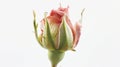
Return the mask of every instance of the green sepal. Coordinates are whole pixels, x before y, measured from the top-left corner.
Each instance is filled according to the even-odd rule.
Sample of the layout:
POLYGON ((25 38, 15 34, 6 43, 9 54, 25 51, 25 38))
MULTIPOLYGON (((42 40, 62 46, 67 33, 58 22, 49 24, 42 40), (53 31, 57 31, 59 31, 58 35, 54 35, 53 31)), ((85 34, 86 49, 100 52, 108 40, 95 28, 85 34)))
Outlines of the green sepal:
POLYGON ((68 50, 72 50, 73 41, 73 37, 72 32, 70 28, 67 24, 66 19, 65 21, 65 17, 63 17, 63 18, 60 29, 60 41, 59 46, 60 44, 59 49, 59 50, 64 51, 68 50))
POLYGON ((68 25, 64 17, 64 22, 66 27, 65 31, 66 29, 66 35, 67 39, 66 37, 67 40, 68 50, 72 50, 73 42, 73 34, 71 29, 68 25))
POLYGON ((34 18, 33 23, 35 34, 35 36, 39 44, 43 47, 42 43, 38 36, 38 30, 37 32, 38 24, 36 22, 36 15, 34 11, 33 10, 33 14, 34 18))
POLYGON ((48 49, 49 50, 55 50, 54 42, 52 38, 50 28, 47 18, 45 16, 45 26, 44 30, 45 30, 43 34, 44 38, 44 47, 48 49))

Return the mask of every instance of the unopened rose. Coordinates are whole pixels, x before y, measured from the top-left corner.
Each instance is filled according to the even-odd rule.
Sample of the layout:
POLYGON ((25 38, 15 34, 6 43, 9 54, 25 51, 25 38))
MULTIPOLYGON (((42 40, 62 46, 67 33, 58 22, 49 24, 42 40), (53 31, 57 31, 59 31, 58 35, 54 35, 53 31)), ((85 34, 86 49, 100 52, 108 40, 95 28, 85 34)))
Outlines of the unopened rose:
MULTIPOLYGON (((57 10, 51 10, 50 14, 49 15, 45 15, 45 17, 40 21, 42 22, 40 22, 42 26, 41 27, 41 32, 42 32, 41 34, 37 34, 37 30, 38 24, 37 26, 36 21, 34 18, 34 26, 36 37, 38 41, 42 47, 48 49, 49 53, 49 57, 51 61, 53 66, 57 65, 59 61, 61 61, 64 56, 64 52, 68 50, 74 50, 74 49, 76 46, 79 40, 79 38, 81 34, 81 27, 80 22, 78 22, 74 25, 76 26, 73 26, 69 18, 68 9, 68 7, 66 8, 59 7, 57 10)), ((34 16, 35 18, 35 13, 34 12, 34 16)))

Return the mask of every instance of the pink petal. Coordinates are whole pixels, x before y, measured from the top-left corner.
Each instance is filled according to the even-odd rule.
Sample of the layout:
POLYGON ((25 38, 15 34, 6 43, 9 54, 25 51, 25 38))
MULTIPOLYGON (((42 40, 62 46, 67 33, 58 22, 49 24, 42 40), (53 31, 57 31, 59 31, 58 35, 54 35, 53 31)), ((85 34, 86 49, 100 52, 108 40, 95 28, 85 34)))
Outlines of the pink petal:
POLYGON ((58 9, 58 10, 63 12, 67 14, 68 14, 68 10, 69 6, 66 8, 62 8, 61 5, 58 9))
POLYGON ((60 24, 61 23, 61 19, 57 18, 59 17, 53 16, 48 16, 47 18, 49 22, 49 23, 53 23, 60 24))
POLYGON ((75 39, 73 47, 76 47, 78 43, 81 33, 81 26, 79 22, 77 22, 75 26, 75 39))

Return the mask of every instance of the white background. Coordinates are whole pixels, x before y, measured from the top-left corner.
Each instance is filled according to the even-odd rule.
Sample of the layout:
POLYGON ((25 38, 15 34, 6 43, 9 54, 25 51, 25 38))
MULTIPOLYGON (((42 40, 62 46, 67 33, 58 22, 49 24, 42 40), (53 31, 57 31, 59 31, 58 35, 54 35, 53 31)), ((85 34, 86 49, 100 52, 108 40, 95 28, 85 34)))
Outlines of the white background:
POLYGON ((47 57, 47 50, 41 48, 35 39, 33 31, 33 16, 32 11, 35 10, 37 14, 37 21, 41 20, 43 16, 43 12, 50 12, 51 9, 57 9, 58 6, 59 8, 59 4, 60 2, 62 6, 67 7, 68 4, 70 8, 70 17, 72 21, 73 24, 80 19, 80 13, 84 7, 86 9, 84 13, 82 25, 82 33, 78 46, 74 49, 76 49, 76 53, 71 51, 66 52, 65 58, 61 61, 58 67, 120 67, 120 7, 119 3, 120 4, 119 0, 60 0, 10 0, 0 0, 0 67, 50 67, 50 63, 47 57))

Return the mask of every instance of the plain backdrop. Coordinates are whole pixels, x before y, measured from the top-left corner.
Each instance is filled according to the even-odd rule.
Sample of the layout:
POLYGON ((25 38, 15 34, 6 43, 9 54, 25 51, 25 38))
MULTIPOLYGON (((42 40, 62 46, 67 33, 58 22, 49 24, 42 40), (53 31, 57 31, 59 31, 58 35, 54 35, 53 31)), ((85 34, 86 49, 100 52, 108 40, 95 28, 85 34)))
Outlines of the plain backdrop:
POLYGON ((47 56, 47 50, 44 49, 40 47, 40 46, 37 42, 34 35, 33 22, 33 16, 32 11, 35 10, 37 15, 37 20, 38 22, 43 18, 44 12, 50 12, 51 9, 58 9, 60 2, 63 7, 67 7, 69 4, 69 15, 71 20, 73 24, 81 18, 80 14, 83 8, 85 8, 85 11, 83 16, 82 29, 82 34, 79 42, 76 48, 75 47, 76 51, 77 52, 67 51, 65 56, 63 60, 59 63, 58 67, 120 67, 120 1, 118 0, 0 0, 0 67, 50 67, 50 63, 47 56))

